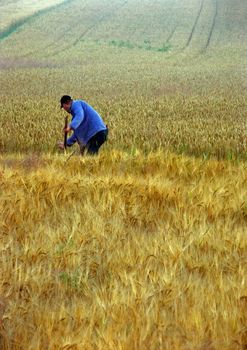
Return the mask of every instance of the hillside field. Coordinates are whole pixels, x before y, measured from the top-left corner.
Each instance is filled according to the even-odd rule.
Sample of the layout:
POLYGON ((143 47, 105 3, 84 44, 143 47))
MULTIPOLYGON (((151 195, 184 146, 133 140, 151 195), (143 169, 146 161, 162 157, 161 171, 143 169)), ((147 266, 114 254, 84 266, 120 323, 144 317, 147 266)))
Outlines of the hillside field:
POLYGON ((0 240, 1 244, 0 313, 0 349, 51 350, 121 350, 242 350, 247 348, 247 254, 247 200, 247 126, 246 121, 247 99, 247 27, 247 3, 243 0, 102 0, 32 0, 0 0, 0 190, 0 240), (109 127, 109 139, 97 157, 80 156, 76 145, 64 153, 58 152, 56 142, 63 139, 64 111, 60 110, 59 99, 65 94, 88 101, 102 116, 109 127))

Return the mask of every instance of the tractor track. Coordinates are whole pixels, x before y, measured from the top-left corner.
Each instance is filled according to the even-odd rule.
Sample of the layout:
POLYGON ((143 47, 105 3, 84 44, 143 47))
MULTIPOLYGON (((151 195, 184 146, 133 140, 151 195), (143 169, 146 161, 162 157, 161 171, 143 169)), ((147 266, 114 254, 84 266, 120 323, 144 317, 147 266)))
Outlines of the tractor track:
POLYGON ((123 7, 128 3, 128 1, 124 1, 121 5, 117 7, 108 13, 102 16, 99 20, 94 22, 91 26, 82 33, 79 38, 74 41, 73 46, 76 46, 84 37, 87 34, 92 30, 98 26, 100 24, 106 19, 108 19, 112 17, 116 11, 120 10, 123 7))
MULTIPOLYGON (((167 59, 171 59, 178 56, 180 54, 181 54, 189 47, 194 34, 199 20, 201 16, 202 12, 205 2, 205 0, 201 0, 200 8, 199 9, 197 14, 192 28, 187 41, 186 44, 171 55, 168 57, 167 58, 167 59)), ((173 36, 175 32, 177 28, 177 26, 174 31, 174 33, 171 33, 172 37, 173 36)))
POLYGON ((79 37, 71 44, 66 46, 59 50, 57 50, 51 54, 50 54, 45 57, 53 57, 57 55, 62 51, 70 49, 75 46, 81 41, 82 41, 86 34, 87 34, 92 30, 95 28, 105 20, 105 19, 110 18, 114 15, 115 12, 119 10, 123 7, 129 2, 126 0, 119 6, 115 8, 111 11, 104 15, 99 19, 96 20, 93 24, 83 31, 79 37))
POLYGON ((201 4, 197 15, 193 26, 191 32, 187 41, 186 44, 183 49, 184 49, 188 48, 190 44, 196 28, 200 17, 201 15, 205 0, 201 0, 201 4))
POLYGON ((215 28, 217 16, 218 16, 218 0, 214 0, 215 5, 215 9, 212 23, 209 34, 207 40, 207 41, 203 50, 201 51, 205 52, 209 46, 211 41, 212 36, 215 28))
MULTIPOLYGON (((167 56, 167 60, 173 59, 173 58, 178 56, 179 54, 183 54, 185 51, 190 45, 195 32, 198 25, 198 23, 202 14, 203 9, 205 5, 205 1, 207 0, 201 0, 201 2, 200 7, 197 14, 192 28, 187 41, 185 45, 180 48, 180 50, 178 47, 177 51, 172 54, 168 57, 167 56)), ((175 32, 176 30, 178 28, 175 28, 175 32)), ((195 57, 197 57, 196 55, 195 57)))
POLYGON ((168 44, 172 38, 176 31, 177 27, 177 25, 176 25, 171 32, 167 38, 165 42, 165 44, 168 44))
MULTIPOLYGON (((54 41, 49 44, 37 50, 33 51, 31 51, 21 56, 18 57, 24 58, 29 57, 31 55, 39 53, 45 51, 49 48, 53 46, 54 46, 55 42, 54 41)), ((56 42, 58 42, 63 39, 66 34, 67 33, 71 30, 69 29, 67 30, 65 30, 56 40, 56 42)), ((80 24, 78 23, 81 23, 81 20, 79 20, 76 24, 76 26, 80 24)), ((83 11, 85 8, 84 6, 83 11)))
POLYGON ((10 25, 0 32, 0 42, 8 38, 13 34, 18 31, 25 25, 29 23, 33 20, 55 9, 57 9, 65 5, 66 4, 71 2, 75 0, 64 0, 63 2, 47 8, 39 10, 33 14, 31 15, 18 20, 10 25))

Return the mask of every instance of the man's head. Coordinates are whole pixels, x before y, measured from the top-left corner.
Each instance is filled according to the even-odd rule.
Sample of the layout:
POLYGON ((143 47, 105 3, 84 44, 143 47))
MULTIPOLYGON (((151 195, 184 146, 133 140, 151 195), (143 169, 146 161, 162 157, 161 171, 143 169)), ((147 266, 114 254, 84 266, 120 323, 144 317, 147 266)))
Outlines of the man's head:
POLYGON ((70 113, 71 105, 73 101, 71 97, 67 95, 63 95, 65 96, 62 96, 60 100, 61 105, 61 109, 62 108, 69 113, 70 113))

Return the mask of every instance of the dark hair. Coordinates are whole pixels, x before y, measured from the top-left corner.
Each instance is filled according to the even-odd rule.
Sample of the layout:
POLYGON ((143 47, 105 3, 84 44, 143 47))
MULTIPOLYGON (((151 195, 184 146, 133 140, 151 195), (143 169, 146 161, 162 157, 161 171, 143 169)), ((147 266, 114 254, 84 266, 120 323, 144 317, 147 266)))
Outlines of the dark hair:
POLYGON ((64 104, 65 104, 72 100, 72 99, 69 95, 65 95, 63 96, 62 96, 60 100, 61 106, 62 109, 63 105, 64 104))

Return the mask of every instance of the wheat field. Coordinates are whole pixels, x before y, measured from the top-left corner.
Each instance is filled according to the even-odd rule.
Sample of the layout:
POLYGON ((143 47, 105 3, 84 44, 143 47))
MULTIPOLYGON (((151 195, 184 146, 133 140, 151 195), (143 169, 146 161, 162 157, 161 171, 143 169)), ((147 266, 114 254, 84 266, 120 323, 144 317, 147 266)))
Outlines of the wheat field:
POLYGON ((205 161, 162 152, 150 153, 147 157, 141 154, 131 155, 117 152, 107 153, 96 158, 77 159, 72 157, 65 163, 63 157, 37 157, 1 158, 1 209, 4 219, 1 225, 3 250, 1 257, 3 302, 7 309, 4 318, 5 331, 1 334, 6 348, 51 349, 241 349, 246 341, 246 225, 247 211, 245 202, 247 177, 246 166, 211 160, 205 161))
POLYGON ((242 0, 174 0, 142 1, 56 0, 52 1, 2 0, 0 4, 0 110, 0 230, 1 258, 0 297, 0 350, 244 350, 247 346, 247 254, 247 200, 247 140, 246 117, 247 102, 246 65, 246 3, 242 0), (76 146, 63 153, 58 152, 56 143, 63 138, 64 111, 60 111, 59 100, 63 94, 85 99, 100 113, 109 127, 109 138, 97 157, 81 157, 76 146))

